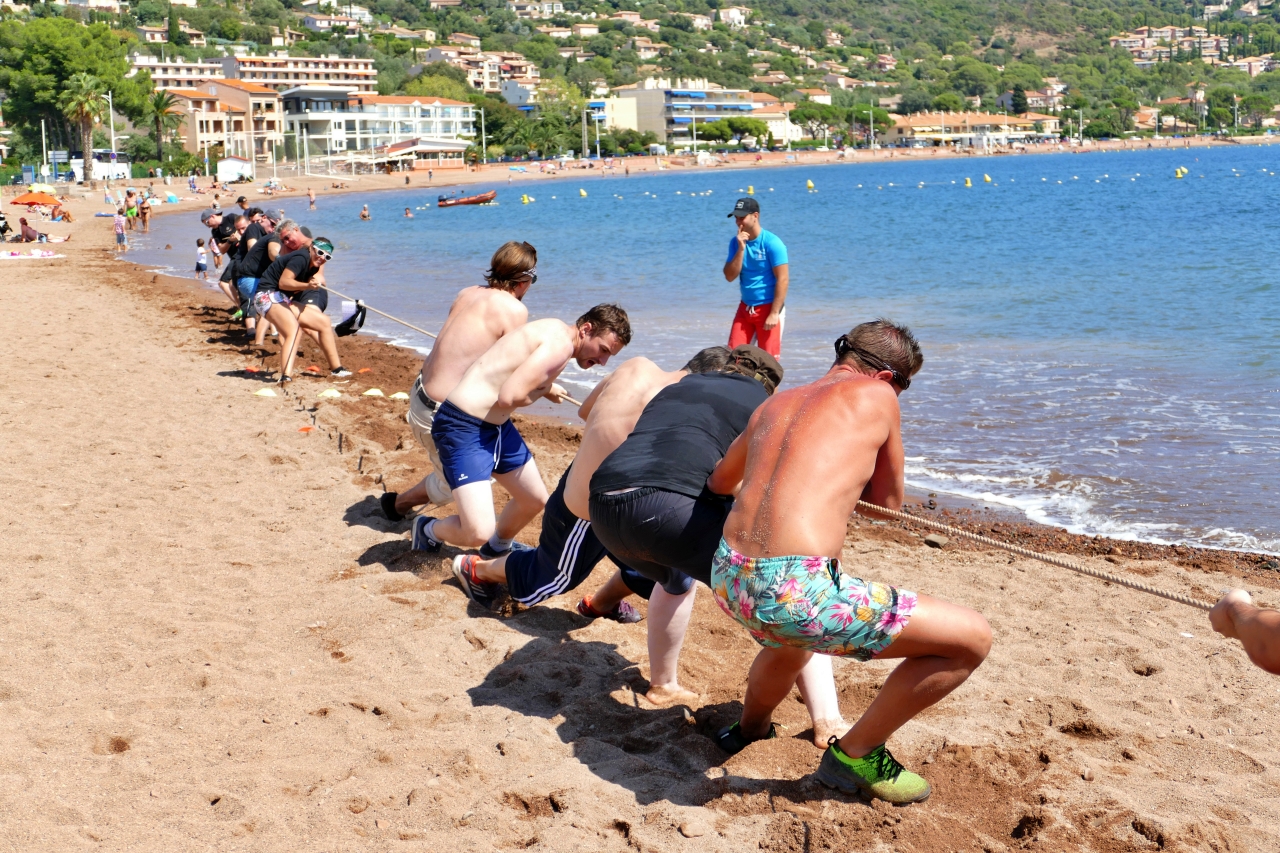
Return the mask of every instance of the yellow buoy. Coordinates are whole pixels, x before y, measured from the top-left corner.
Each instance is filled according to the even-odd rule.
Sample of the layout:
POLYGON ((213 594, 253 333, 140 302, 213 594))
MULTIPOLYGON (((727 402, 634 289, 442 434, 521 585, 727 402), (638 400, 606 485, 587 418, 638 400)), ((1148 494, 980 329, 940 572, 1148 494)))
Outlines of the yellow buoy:
POLYGON ((583 189, 580 188, 579 193, 581 198, 582 197, 587 197, 587 192, 583 189))
POLYGON ((814 184, 811 180, 807 180, 806 183, 806 188, 810 190, 814 190, 814 184))
POLYGON ((972 187, 972 182, 971 178, 967 177, 966 177, 964 183, 965 187, 972 187))
POLYGON ((749 185, 746 191, 748 195, 754 195, 754 187, 753 185, 749 185))
POLYGON ((984 182, 988 183, 993 182, 991 178, 988 174, 984 174, 984 182))
POLYGON ((522 204, 529 204, 529 198, 527 194, 521 194, 521 200, 522 204))
POLYGON ((371 388, 363 392, 362 396, 375 397, 383 397, 385 396, 381 389, 375 388, 371 388))

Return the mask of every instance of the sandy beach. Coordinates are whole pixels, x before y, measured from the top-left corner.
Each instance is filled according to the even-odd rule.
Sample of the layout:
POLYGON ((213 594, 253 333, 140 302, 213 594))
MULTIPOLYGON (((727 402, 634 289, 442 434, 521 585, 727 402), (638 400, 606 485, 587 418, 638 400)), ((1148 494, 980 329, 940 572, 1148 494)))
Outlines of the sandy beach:
MULTIPOLYGON (((1280 754, 1271 727, 1278 681, 1251 666, 1238 644, 1217 638, 1201 611, 957 540, 934 550, 908 525, 851 522, 843 556, 848 571, 971 606, 989 618, 996 639, 989 659, 963 688, 907 726, 892 743, 896 755, 935 786, 931 800, 902 810, 837 794, 811 780, 821 755, 807 738, 807 714, 794 696, 778 712, 784 735, 728 759, 708 737, 736 717, 755 643, 700 590, 680 678, 703 696, 697 707, 653 708, 646 701, 645 627, 578 617, 573 594, 522 612, 486 613, 467 601, 446 566, 455 552, 411 553, 405 524, 387 523, 376 507, 383 479, 393 488, 422 476, 429 464, 404 423, 405 403, 362 393, 407 391, 421 357, 363 335, 339 341, 350 380, 302 377, 278 397, 261 397, 263 358, 229 322, 218 293, 114 259, 110 219, 94 219, 94 197, 70 203, 78 222, 37 224, 49 233, 75 235, 54 260, 0 260, 0 304, 13 319, 0 345, 11 368, 0 404, 5 433, 0 491, 8 616, 0 627, 1 839, 12 850, 801 851, 1274 850, 1280 847, 1280 754)), ((1267 606, 1280 605, 1280 574, 1270 557, 1089 539, 963 510, 937 509, 938 516, 1169 590, 1211 599, 1225 586, 1244 586, 1267 606)), ((575 428, 525 418, 520 426, 552 486, 577 447, 575 428)), ((835 662, 845 719, 857 718, 893 664, 835 662)), ((360 179, 360 189, 403 186, 402 175, 360 179)), ((586 584, 587 592, 608 577, 606 564, 586 584)), ((325 363, 313 345, 299 363, 325 363)), ((537 521, 519 537, 536 543, 537 521)))

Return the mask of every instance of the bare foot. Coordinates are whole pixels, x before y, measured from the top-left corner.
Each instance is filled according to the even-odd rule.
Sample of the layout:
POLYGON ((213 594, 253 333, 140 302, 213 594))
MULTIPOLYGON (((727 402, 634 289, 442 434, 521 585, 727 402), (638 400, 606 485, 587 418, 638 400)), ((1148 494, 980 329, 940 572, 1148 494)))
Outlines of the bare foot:
POLYGON ((673 686, 666 686, 652 685, 645 694, 645 698, 651 703, 659 707, 667 707, 678 704, 685 704, 696 707, 700 702, 700 695, 692 691, 687 690, 677 685, 673 686))
POLYGON ((825 720, 815 720, 813 724, 813 742, 816 748, 825 750, 831 737, 839 738, 849 730, 850 725, 840 718, 825 720))

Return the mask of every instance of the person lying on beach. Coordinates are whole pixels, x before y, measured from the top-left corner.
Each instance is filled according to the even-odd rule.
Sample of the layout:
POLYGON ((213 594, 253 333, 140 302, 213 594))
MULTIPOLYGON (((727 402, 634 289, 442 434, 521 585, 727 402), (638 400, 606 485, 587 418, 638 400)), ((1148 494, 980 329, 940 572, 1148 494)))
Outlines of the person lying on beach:
POLYGON ((711 588, 720 608, 745 627, 763 648, 751 668, 740 721, 721 731, 716 740, 727 752, 738 752, 754 741, 775 736, 771 716, 815 652, 861 660, 903 658, 859 720, 839 739, 832 737, 816 775, 820 783, 849 793, 861 792, 899 805, 921 801, 931 794, 928 782, 897 763, 884 744, 904 724, 960 686, 985 659, 992 640, 987 621, 976 611, 888 585, 843 574, 839 563, 849 521, 860 499, 896 511, 905 495, 898 397, 924 362, 915 339, 907 328, 881 320, 859 325, 836 341, 836 361, 825 377, 809 385, 778 394, 761 406, 707 481, 709 492, 736 496, 711 567, 711 588))
POLYGON ((1209 619, 1214 630, 1225 637, 1240 640, 1251 661, 1258 667, 1269 673, 1280 675, 1280 611, 1253 606, 1249 593, 1241 589, 1233 589, 1223 596, 1210 612, 1209 619))
MULTIPOLYGON (((510 416, 515 409, 531 405, 540 398, 562 403, 566 392, 554 381, 571 360, 584 369, 604 364, 630 341, 631 332, 626 312, 615 304, 595 305, 572 325, 550 318, 528 323, 502 337, 472 364, 435 413, 431 432, 439 453, 443 475, 452 492, 458 514, 441 519, 418 516, 413 523, 413 550, 438 551, 444 542, 467 549, 487 544, 494 555, 510 550, 516 534, 541 511, 549 497, 538 468, 510 416), (512 497, 496 521, 490 477, 494 477, 512 497)), ((463 589, 471 595, 465 576, 459 576, 463 589)))
POLYGON ((773 392, 783 375, 781 364, 756 346, 735 348, 721 371, 690 375, 658 392, 646 406, 628 437, 600 463, 589 482, 588 512, 594 533, 611 555, 656 585, 649 600, 650 700, 659 705, 696 701, 698 695, 678 683, 678 657, 694 602, 694 580, 709 581, 711 563, 729 507, 728 499, 706 494, 705 481, 758 406, 773 392))
POLYGON ((63 237, 51 237, 47 234, 38 231, 29 225, 26 217, 20 217, 19 222, 20 226, 20 230, 18 242, 45 242, 52 243, 65 242, 71 239, 70 235, 63 237))
MULTIPOLYGON (((667 373, 645 357, 629 359, 595 386, 578 411, 585 425, 579 450, 544 507, 540 538, 536 551, 512 551, 489 561, 472 555, 460 555, 454 558, 454 574, 465 573, 472 599, 488 607, 505 583, 512 598, 527 608, 578 587, 608 553, 591 528, 588 503, 590 479, 600 463, 629 436, 646 405, 659 391, 692 373, 716 372, 724 368, 730 353, 725 347, 712 347, 699 353, 681 369, 667 373)), ((607 583, 602 598, 610 603, 594 608, 589 598, 582 598, 577 607, 579 614, 627 623, 640 621, 640 614, 623 599, 633 591, 619 578, 607 583)), ((654 583, 630 571, 638 592, 649 599, 654 583)))
POLYGON ((326 315, 314 310, 305 310, 304 304, 294 305, 291 297, 316 286, 323 286, 322 266, 332 257, 333 245, 327 238, 319 237, 314 240, 306 239, 306 244, 297 250, 280 256, 269 266, 260 278, 254 300, 254 307, 260 317, 264 317, 279 330, 281 351, 280 382, 291 381, 300 331, 308 329, 316 332, 333 376, 344 377, 352 375, 342 367, 336 344, 336 336, 326 315))
POLYGON ((536 280, 537 250, 527 242, 509 241, 495 251, 485 274, 485 284, 464 288, 455 297, 445 322, 413 385, 406 419, 419 443, 426 449, 434 470, 415 486, 401 493, 385 492, 380 500, 383 513, 389 520, 399 522, 416 507, 431 504, 444 505, 452 500, 450 488, 443 479, 441 462, 432 435, 432 424, 437 410, 472 364, 501 338, 527 322, 528 310, 521 301, 536 280))

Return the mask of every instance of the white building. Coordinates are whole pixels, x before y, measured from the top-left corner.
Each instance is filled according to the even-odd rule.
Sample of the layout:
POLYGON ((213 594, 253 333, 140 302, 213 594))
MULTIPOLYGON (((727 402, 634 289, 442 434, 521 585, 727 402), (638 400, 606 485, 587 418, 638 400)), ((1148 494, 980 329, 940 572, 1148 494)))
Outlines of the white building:
POLYGON ((314 84, 351 87, 361 92, 376 91, 377 75, 372 58, 341 57, 335 54, 323 57, 293 57, 283 50, 263 56, 234 56, 221 58, 225 78, 247 80, 272 88, 279 92, 302 85, 314 84))
POLYGON ((318 85, 296 87, 282 93, 286 133, 297 133, 314 156, 331 157, 343 162, 374 165, 393 161, 410 162, 410 168, 464 167, 463 155, 476 133, 474 107, 468 103, 427 96, 382 96, 354 91, 344 87, 318 85))
POLYGON ((672 81, 664 78, 648 78, 637 83, 616 87, 612 90, 615 97, 633 99, 636 103, 636 129, 641 132, 652 131, 661 139, 676 142, 692 141, 692 127, 736 115, 750 115, 754 109, 752 93, 746 90, 730 90, 702 79, 672 81))
POLYGON ((187 61, 179 57, 164 59, 148 54, 136 53, 130 57, 131 69, 127 76, 132 77, 145 70, 149 72, 154 88, 158 90, 189 86, 204 80, 222 79, 224 75, 222 62, 215 60, 187 61))
POLYGON ((506 4, 507 9, 515 14, 518 19, 536 19, 547 18, 564 12, 563 3, 556 0, 509 0, 506 4))
MULTIPOLYGON (((121 10, 121 5, 119 0, 65 0, 66 5, 88 10, 108 12, 115 14, 119 14, 121 10)), ((190 5, 194 5, 193 1, 190 5)))
POLYGON ((311 31, 321 33, 329 33, 341 28, 349 36, 354 36, 362 30, 361 23, 353 17, 316 14, 310 14, 303 17, 303 25, 311 31))
POLYGON ((752 12, 751 8, 736 6, 730 6, 718 9, 718 14, 719 20, 733 29, 740 29, 746 26, 752 12))

